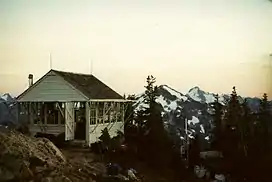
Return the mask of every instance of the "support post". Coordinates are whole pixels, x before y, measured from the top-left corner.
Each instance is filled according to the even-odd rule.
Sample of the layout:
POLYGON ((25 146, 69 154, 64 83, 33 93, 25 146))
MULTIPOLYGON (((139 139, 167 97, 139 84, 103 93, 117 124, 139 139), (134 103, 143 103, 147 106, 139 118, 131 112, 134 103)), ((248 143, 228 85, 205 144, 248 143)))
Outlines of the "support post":
POLYGON ((32 103, 30 102, 29 101, 27 105, 28 107, 28 116, 30 124, 33 125, 34 124, 33 117, 33 112, 32 103))
POLYGON ((124 124, 125 120, 125 103, 122 103, 122 121, 124 124))
POLYGON ((115 123, 118 122, 118 115, 121 114, 117 112, 120 112, 119 105, 119 103, 115 103, 115 123))
POLYGON ((47 121, 48 117, 46 116, 48 116, 48 112, 47 103, 44 103, 44 125, 47 125, 47 121))
POLYGON ((58 113, 58 125, 61 125, 61 120, 62 118, 61 115, 62 117, 61 112, 59 109, 60 108, 57 109, 58 113))
POLYGON ((105 113, 106 115, 106 102, 103 102, 103 123, 104 125, 106 118, 105 120, 106 116, 105 113))
POLYGON ((99 104, 98 101, 95 105, 95 125, 99 124, 98 123, 98 117, 99 107, 98 109, 99 104))
POLYGON ((88 146, 90 146, 90 105, 91 103, 87 101, 85 105, 85 109, 86 109, 85 113, 86 127, 86 134, 85 139, 88 146))

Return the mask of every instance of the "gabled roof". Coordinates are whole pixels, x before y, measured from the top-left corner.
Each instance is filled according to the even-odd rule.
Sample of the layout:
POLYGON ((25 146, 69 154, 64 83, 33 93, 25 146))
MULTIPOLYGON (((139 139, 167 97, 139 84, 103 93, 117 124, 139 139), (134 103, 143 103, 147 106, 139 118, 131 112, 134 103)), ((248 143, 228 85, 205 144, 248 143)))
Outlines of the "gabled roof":
POLYGON ((60 71, 51 69, 51 70, 47 73, 34 84, 29 88, 17 97, 17 100, 36 85, 42 81, 45 76, 52 72, 61 77, 72 86, 82 93, 83 94, 89 99, 124 99, 122 96, 113 90, 101 81, 94 76, 93 75, 83 74, 68 72, 60 71))
POLYGON ((58 75, 59 75, 77 89, 90 99, 123 99, 123 97, 109 87, 94 76, 93 75, 76 73, 66 72, 55 70, 51 70, 54 72, 58 75))

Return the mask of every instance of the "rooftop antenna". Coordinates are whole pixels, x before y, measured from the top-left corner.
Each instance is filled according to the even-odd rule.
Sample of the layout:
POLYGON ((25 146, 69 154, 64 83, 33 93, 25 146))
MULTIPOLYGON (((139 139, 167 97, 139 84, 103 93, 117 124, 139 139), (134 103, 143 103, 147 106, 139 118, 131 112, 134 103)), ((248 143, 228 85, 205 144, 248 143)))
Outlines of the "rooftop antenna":
POLYGON ((91 58, 90 63, 90 73, 92 76, 93 72, 93 60, 91 58))
POLYGON ((52 56, 50 51, 49 55, 50 67, 50 71, 52 68, 52 56))

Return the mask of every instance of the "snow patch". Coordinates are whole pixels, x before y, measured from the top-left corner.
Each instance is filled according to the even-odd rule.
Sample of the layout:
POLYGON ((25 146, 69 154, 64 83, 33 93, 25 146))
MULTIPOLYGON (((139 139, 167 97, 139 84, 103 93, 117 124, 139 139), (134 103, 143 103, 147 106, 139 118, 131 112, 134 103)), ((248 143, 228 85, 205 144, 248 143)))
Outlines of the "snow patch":
POLYGON ((156 102, 160 103, 161 104, 163 108, 167 107, 168 105, 165 99, 161 94, 156 100, 156 102))
POLYGON ((178 106, 176 101, 172 101, 169 106, 170 109, 172 110, 176 110, 178 106))
POLYGON ((162 87, 172 95, 176 96, 177 98, 182 100, 185 101, 188 99, 188 98, 180 93, 169 87, 165 85, 162 87))
POLYGON ((199 97, 199 92, 198 94, 199 89, 200 88, 196 87, 192 89, 188 92, 188 95, 194 100, 200 102, 201 100, 199 97))
POLYGON ((199 123, 199 119, 196 117, 194 116, 193 115, 191 120, 188 120, 188 124, 191 125, 191 124, 194 125, 198 123, 199 123))
POLYGON ((201 128, 200 132, 202 133, 205 133, 205 129, 204 129, 203 125, 200 125, 200 130, 201 128))
POLYGON ((204 95, 206 103, 209 103, 207 104, 214 102, 216 100, 213 94, 207 93, 204 94, 204 95))

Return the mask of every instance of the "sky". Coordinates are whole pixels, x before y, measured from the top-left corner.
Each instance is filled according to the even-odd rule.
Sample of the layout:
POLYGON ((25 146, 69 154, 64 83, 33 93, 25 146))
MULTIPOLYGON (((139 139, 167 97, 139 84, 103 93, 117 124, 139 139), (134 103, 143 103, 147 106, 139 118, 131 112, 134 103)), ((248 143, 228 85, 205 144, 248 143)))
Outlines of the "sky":
POLYGON ((239 94, 246 96, 260 96, 265 92, 272 93, 272 89, 269 90, 269 81, 272 82, 271 73, 269 78, 269 55, 272 51, 272 2, 265 0, 139 0, 26 0, 0 0, 0 93, 10 93, 16 96, 27 88, 28 82, 27 78, 29 73, 34 74, 34 81, 40 78, 51 68, 66 71, 84 73, 91 73, 121 94, 136 93, 143 93, 146 77, 151 74, 156 77, 158 85, 165 84, 184 93, 194 86, 198 86, 203 90, 216 93, 230 93, 234 84, 239 94), (50 66, 49 56, 51 52, 52 65, 50 66))

